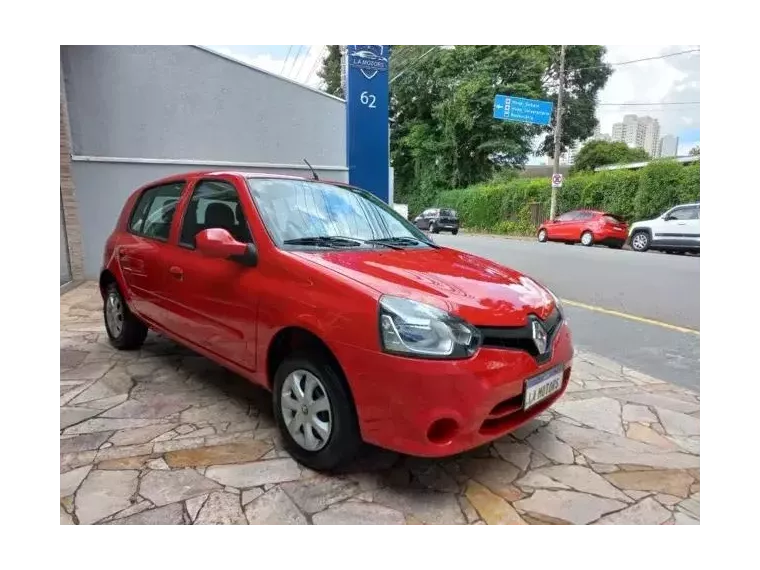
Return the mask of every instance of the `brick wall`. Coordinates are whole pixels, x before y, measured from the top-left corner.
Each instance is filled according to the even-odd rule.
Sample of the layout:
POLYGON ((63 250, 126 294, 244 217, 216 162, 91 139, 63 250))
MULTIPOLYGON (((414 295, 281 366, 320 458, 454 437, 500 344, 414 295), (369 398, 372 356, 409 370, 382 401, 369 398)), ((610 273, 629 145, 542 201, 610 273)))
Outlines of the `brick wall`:
POLYGON ((62 200, 63 213, 66 228, 72 281, 82 280, 84 275, 81 232, 74 184, 71 172, 71 149, 67 108, 64 93, 62 89, 60 100, 60 192, 62 200))

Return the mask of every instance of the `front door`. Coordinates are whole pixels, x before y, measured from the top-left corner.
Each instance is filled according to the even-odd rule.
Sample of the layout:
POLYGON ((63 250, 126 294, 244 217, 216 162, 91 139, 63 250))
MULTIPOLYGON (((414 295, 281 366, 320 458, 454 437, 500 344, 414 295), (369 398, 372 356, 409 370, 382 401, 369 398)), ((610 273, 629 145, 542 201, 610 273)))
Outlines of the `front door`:
POLYGON ((220 179, 204 179, 196 182, 185 210, 177 244, 172 246, 171 261, 167 270, 167 297, 171 310, 169 325, 172 332, 218 355, 250 370, 255 370, 256 299, 250 298, 250 291, 243 288, 243 279, 249 272, 257 270, 230 260, 206 257, 195 248, 195 237, 201 231, 211 228, 227 229, 238 241, 249 243, 253 242, 248 224, 243 214, 237 189, 231 182, 220 179))
POLYGON ((561 215, 547 228, 549 239, 560 240, 570 239, 570 235, 572 224, 577 214, 574 210, 561 215))
POLYGON ((653 243, 665 246, 686 247, 694 247, 699 246, 700 233, 699 230, 699 207, 694 205, 682 206, 674 208, 664 215, 653 228, 653 243))

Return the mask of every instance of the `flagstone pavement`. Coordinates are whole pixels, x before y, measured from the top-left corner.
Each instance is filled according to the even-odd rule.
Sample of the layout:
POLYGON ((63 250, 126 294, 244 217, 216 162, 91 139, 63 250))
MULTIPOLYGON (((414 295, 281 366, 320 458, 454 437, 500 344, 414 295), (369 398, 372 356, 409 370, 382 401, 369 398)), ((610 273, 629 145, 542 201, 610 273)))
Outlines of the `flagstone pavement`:
POLYGON ((269 395, 206 359, 152 333, 140 351, 120 352, 109 346, 101 317, 101 301, 95 283, 86 283, 61 296, 60 383, 60 524, 699 524, 700 492, 700 396, 593 355, 577 353, 569 391, 553 408, 522 428, 488 446, 449 459, 422 459, 371 449, 342 475, 324 476, 299 465, 285 452, 273 421, 269 395))

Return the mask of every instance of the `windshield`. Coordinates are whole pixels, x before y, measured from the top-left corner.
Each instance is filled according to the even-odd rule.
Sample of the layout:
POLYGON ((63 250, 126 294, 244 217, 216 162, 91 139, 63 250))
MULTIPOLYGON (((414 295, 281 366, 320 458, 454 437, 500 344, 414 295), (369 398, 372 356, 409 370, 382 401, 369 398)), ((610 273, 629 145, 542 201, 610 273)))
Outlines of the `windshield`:
POLYGON ((430 242, 424 234, 387 205, 366 191, 338 186, 324 182, 268 178, 249 178, 247 182, 254 201, 266 227, 278 247, 288 246, 335 247, 336 240, 324 240, 308 242, 308 238, 343 238, 339 244, 354 247, 375 247, 380 245, 371 241, 376 240, 392 240, 394 244, 401 242, 404 247, 429 247, 430 242))

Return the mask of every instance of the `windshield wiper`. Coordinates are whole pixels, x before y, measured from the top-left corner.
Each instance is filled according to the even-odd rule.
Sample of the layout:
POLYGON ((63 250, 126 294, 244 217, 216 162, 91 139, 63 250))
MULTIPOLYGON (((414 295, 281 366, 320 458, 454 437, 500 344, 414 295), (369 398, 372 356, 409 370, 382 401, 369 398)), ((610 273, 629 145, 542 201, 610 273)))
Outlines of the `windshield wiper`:
POLYGON ((434 243, 425 240, 421 240, 416 238, 404 236, 400 237, 391 237, 368 240, 369 243, 376 243, 391 246, 414 245, 422 243, 436 249, 440 249, 440 246, 434 243))
POLYGON ((383 243, 382 241, 376 242, 373 240, 363 240, 359 238, 340 236, 310 236, 285 240, 282 244, 293 245, 309 245, 324 246, 338 249, 344 247, 357 247, 363 244, 379 245, 393 249, 404 249, 396 245, 383 243))

